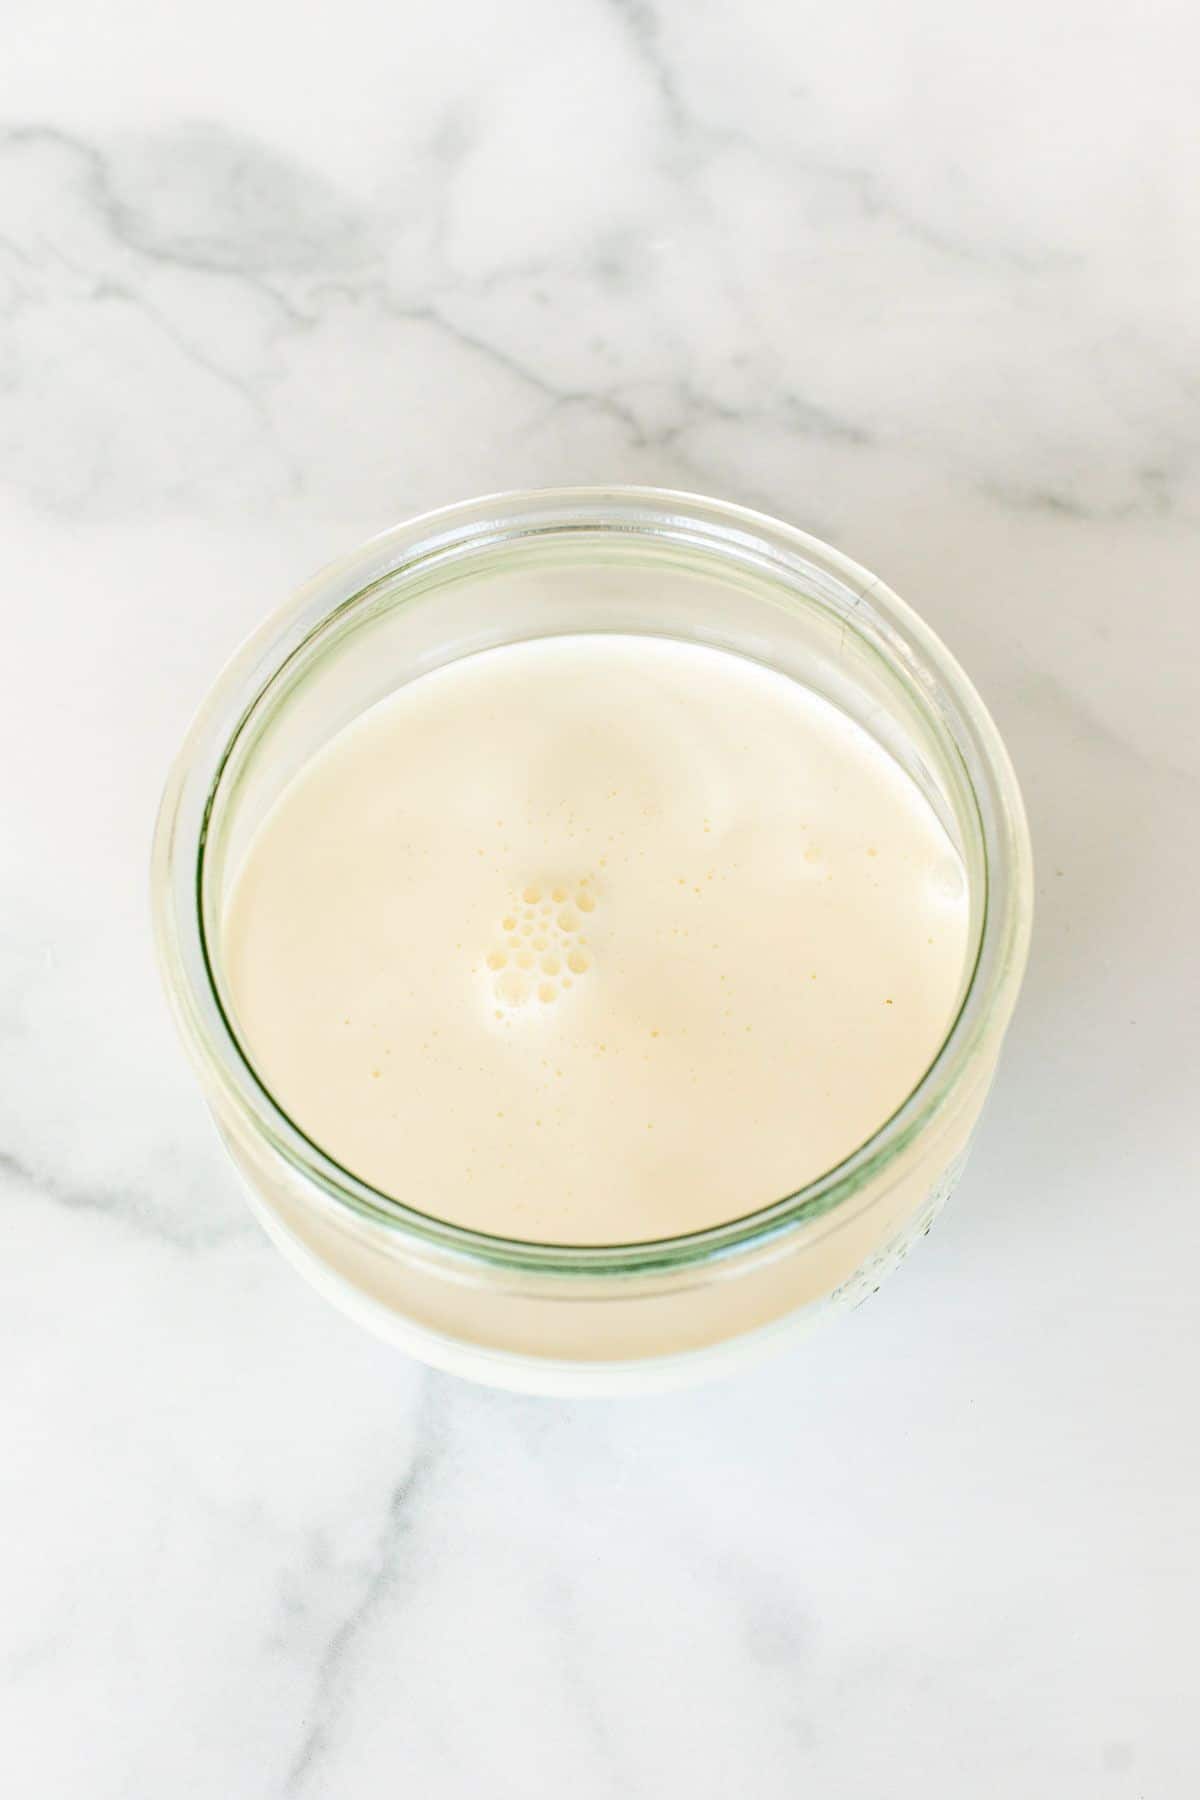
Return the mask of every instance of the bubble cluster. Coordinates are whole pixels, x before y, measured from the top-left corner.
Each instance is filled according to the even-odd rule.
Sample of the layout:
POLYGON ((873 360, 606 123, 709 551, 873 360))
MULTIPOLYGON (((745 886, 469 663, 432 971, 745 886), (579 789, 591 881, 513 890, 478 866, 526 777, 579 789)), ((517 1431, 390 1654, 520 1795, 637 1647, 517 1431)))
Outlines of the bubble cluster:
POLYGON ((592 965, 592 955, 583 928, 586 916, 596 912, 598 901, 592 876, 577 881, 529 882, 499 919, 495 941, 483 960, 490 974, 498 1017, 529 1004, 541 1007, 554 1005, 563 990, 573 986, 573 979, 587 974, 592 965))

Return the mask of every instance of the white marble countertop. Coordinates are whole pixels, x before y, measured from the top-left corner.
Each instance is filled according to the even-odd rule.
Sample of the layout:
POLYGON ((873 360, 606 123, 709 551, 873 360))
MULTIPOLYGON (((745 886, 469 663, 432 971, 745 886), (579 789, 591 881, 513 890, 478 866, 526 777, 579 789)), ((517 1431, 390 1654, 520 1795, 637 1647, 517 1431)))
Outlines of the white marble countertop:
POLYGON ((329 1800, 863 1796, 900 1800, 1190 1800, 1197 1790, 1195 1633, 1200 1602, 1196 1131, 1200 196, 1194 88, 1200 32, 1183 4, 833 5, 607 0, 412 7, 9 0, 0 84, 0 562, 4 596, 0 1219, 0 1790, 22 1800, 329 1800), (187 717, 232 645, 317 564, 399 516, 497 486, 611 480, 683 485, 774 510, 865 560, 927 615, 979 680, 1023 775, 1041 869, 1031 978, 968 1179, 934 1235, 877 1300, 836 1329, 721 1387, 637 1402, 520 1401, 428 1375, 329 1312, 268 1246, 241 1205, 161 1005, 148 942, 145 859, 160 780, 187 717))

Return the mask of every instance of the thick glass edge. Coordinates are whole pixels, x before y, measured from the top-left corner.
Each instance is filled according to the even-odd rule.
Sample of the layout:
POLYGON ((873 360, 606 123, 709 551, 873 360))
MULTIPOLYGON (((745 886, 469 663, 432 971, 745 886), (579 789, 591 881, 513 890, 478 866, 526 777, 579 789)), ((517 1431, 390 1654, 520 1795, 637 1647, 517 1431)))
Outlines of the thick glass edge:
POLYGON ((772 1241, 843 1206, 926 1129, 956 1091, 988 1039, 999 1040, 1008 1023, 1024 967, 1032 922, 1032 854, 1020 791, 1003 742, 971 682, 931 629, 879 579, 825 543, 766 515, 707 497, 645 487, 588 487, 505 492, 439 509, 385 530, 321 572, 265 621, 231 658, 198 711, 168 775, 157 819, 152 858, 152 907, 160 972, 182 1037, 196 1063, 251 1128, 327 1199, 413 1243, 476 1266, 568 1275, 646 1272, 714 1262, 772 1241), (985 851, 986 907, 978 953, 960 1008, 927 1072, 901 1107, 846 1160, 805 1186, 733 1221, 680 1237, 609 1246, 563 1246, 502 1238, 448 1224, 361 1183, 306 1139, 261 1083, 226 1022, 204 954, 199 882, 212 798, 229 750, 261 691, 318 626, 407 565, 461 544, 483 552, 490 543, 571 527, 711 533, 710 549, 737 546, 799 576, 815 568, 870 606, 915 671, 934 675, 978 810, 985 851))

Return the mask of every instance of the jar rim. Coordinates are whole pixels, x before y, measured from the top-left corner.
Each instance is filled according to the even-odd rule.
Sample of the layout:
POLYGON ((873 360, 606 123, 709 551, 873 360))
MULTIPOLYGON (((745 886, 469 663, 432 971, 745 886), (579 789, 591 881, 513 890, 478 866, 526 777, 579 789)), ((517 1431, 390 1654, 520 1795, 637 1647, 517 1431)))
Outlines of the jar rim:
POLYGON ((264 622, 231 658, 202 704, 172 765, 160 805, 152 854, 152 906, 160 968, 178 1025, 203 1076, 216 1083, 239 1117, 327 1201, 392 1232, 409 1245, 476 1268, 593 1276, 707 1265, 767 1245, 816 1219, 836 1213, 940 1114, 984 1046, 999 1039, 1008 1023, 1025 964, 1032 921, 1032 854, 1020 789, 999 733, 971 682, 934 632, 876 576, 815 537, 760 512, 705 497, 651 486, 516 489, 436 509, 386 529, 326 568, 264 622), (720 561, 754 559, 761 570, 795 589, 819 576, 886 632, 889 648, 936 714, 961 759, 983 849, 984 907, 975 957, 958 1006, 926 1071, 899 1107, 850 1155, 794 1191, 724 1223, 669 1237, 610 1245, 545 1243, 496 1235, 444 1221, 360 1180, 312 1142, 274 1097, 247 1056, 222 1003, 208 949, 203 912, 204 862, 214 801, 235 744, 258 703, 302 646, 375 587, 449 551, 480 552, 515 539, 589 529, 684 540, 720 561))

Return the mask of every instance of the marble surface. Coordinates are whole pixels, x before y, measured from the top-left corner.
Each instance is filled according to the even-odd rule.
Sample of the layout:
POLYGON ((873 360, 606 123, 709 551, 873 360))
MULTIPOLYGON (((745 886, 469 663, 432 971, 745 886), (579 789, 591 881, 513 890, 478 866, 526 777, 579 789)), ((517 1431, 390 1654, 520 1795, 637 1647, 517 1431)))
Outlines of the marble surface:
POLYGON ((0 84, 0 569, 3 579, 0 1069, 0 1788, 39 1800, 622 1796, 1184 1800, 1196 1793, 1195 1638, 1198 1601, 1196 995, 1200 217, 1194 82, 1200 31, 1184 4, 795 7, 765 0, 531 0, 435 7, 8 0, 0 84), (934 1235, 875 1302, 831 1332, 724 1386, 637 1403, 520 1401, 433 1376, 359 1335, 302 1286, 248 1219, 171 1034, 149 956, 145 868, 156 793, 184 722, 232 645, 317 564, 402 515, 498 486, 596 480, 661 482, 737 498, 800 522, 866 561, 925 612, 979 679, 1023 775, 1040 862, 1038 927, 1028 988, 968 1179, 934 1235))

